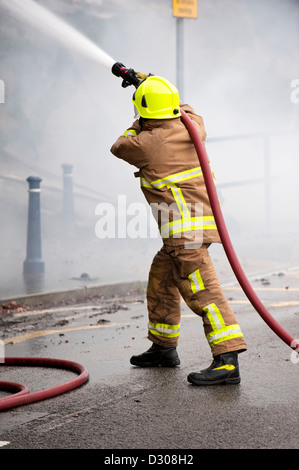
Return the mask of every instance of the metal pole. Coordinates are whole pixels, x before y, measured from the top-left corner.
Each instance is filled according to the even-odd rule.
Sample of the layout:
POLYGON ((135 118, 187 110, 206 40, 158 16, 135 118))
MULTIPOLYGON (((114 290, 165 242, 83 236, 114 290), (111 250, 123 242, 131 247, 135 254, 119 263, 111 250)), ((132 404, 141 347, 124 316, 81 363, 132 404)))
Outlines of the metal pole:
POLYGON ((74 226, 74 209, 73 186, 73 176, 72 172, 73 168, 73 165, 67 164, 62 164, 63 172, 63 215, 64 223, 66 230, 71 230, 74 226))
POLYGON ((264 180, 265 202, 265 214, 266 228, 270 228, 272 222, 272 218, 271 195, 271 163, 269 143, 269 137, 265 135, 263 139, 264 149, 264 180))
POLYGON ((179 91, 180 98, 183 102, 184 98, 184 18, 180 17, 176 17, 176 55, 177 53, 176 62, 176 75, 177 87, 179 91))
POLYGON ((26 179, 29 184, 29 200, 28 215, 27 238, 27 253, 26 258, 23 264, 23 279, 27 293, 32 293, 41 291, 44 284, 45 263, 42 259, 41 225, 40 202, 40 192, 41 194, 40 184, 42 178, 31 176, 26 179))
POLYGON ((26 179, 29 184, 29 199, 28 216, 27 239, 27 255, 23 267, 23 272, 25 273, 34 274, 43 273, 45 268, 44 262, 42 259, 41 225, 40 206, 40 192, 41 194, 40 184, 42 178, 31 176, 26 179))

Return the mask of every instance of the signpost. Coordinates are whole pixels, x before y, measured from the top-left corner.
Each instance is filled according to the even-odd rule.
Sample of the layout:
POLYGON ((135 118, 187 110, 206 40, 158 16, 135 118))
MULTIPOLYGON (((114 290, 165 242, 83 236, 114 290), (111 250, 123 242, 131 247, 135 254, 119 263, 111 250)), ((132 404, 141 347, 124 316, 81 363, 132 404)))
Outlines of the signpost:
POLYGON ((197 0, 173 0, 173 17, 192 18, 197 18, 197 0))
POLYGON ((179 91, 180 97, 183 101, 184 91, 184 18, 197 18, 197 0, 173 0, 173 16, 176 17, 176 53, 177 57, 176 64, 176 73, 177 87, 179 91))

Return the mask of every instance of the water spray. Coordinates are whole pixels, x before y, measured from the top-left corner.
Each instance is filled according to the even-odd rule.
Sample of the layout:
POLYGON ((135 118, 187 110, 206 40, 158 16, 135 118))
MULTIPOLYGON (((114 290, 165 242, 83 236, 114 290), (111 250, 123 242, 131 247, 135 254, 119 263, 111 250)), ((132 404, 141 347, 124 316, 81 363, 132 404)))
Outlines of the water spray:
POLYGON ((45 34, 58 41, 63 45, 75 52, 110 69, 116 61, 103 51, 92 41, 53 13, 32 0, 0 0, 0 5, 6 8, 12 16, 21 21, 30 24, 35 28, 45 34))
MULTIPOLYGON (((299 341, 295 339, 287 332, 280 325, 271 315, 267 310, 256 294, 249 282, 240 264, 229 236, 223 216, 217 193, 210 169, 209 159, 199 134, 194 124, 187 114, 181 108, 181 119, 187 129, 194 144, 202 170, 209 198, 219 234, 223 246, 231 266, 240 285, 248 299, 257 312, 278 337, 294 350, 299 352, 299 341)), ((123 78, 126 83, 136 86, 137 81, 134 77, 143 76, 143 74, 134 72, 134 69, 127 69, 122 63, 116 63, 112 68, 112 73, 117 76, 123 78)))

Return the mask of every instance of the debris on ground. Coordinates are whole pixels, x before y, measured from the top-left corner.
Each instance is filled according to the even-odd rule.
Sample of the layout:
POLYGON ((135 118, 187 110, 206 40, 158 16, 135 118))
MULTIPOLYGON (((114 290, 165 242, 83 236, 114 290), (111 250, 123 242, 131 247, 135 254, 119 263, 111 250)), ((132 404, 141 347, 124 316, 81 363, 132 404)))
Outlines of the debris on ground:
POLYGON ((14 313, 21 313, 27 311, 31 309, 29 306, 20 306, 16 301, 12 301, 9 303, 2 303, 1 307, 0 308, 0 314, 3 313, 7 314, 14 313))

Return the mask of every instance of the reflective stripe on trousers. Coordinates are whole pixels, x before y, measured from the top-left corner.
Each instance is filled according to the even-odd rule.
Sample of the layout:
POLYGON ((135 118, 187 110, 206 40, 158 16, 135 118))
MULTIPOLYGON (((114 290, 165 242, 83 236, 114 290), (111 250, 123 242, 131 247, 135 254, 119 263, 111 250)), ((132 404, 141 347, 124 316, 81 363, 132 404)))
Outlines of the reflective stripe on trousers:
POLYGON ((190 281, 191 285, 191 289, 193 293, 195 293, 205 289, 205 287, 199 271, 199 269, 197 269, 197 270, 189 275, 188 278, 190 281))
POLYGON ((244 337, 238 324, 228 325, 227 327, 220 312, 217 306, 213 303, 203 308, 203 310, 206 314, 210 322, 212 328, 212 332, 207 335, 207 339, 210 345, 212 345, 235 338, 244 337))
POLYGON ((160 323, 154 323, 150 321, 149 322, 149 326, 148 324, 149 332, 155 335, 167 338, 176 337, 180 336, 179 335, 180 330, 180 326, 179 324, 175 325, 171 325, 160 323))

